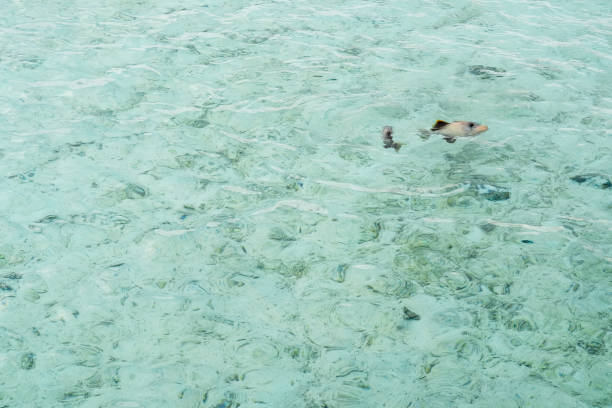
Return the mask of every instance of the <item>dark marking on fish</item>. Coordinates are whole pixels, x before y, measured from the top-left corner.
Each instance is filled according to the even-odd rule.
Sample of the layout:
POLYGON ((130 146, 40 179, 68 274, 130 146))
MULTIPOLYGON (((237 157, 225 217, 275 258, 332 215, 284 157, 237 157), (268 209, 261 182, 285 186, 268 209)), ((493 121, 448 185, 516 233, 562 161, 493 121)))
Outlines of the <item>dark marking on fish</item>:
POLYGON ((450 123, 441 120, 437 120, 435 124, 432 126, 431 131, 435 131, 440 129, 449 124, 450 123))

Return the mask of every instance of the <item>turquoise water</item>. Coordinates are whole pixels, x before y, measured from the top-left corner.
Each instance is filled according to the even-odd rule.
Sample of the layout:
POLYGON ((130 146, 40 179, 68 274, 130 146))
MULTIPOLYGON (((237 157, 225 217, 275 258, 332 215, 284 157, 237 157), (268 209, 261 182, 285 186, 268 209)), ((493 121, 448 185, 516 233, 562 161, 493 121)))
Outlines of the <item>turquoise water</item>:
POLYGON ((611 315, 612 231, 612 2, 602 1, 318 1, 63 1, 3 0, 0 21, 0 407, 401 407, 612 407, 611 315), (417 132, 438 120, 473 120, 490 126, 487 133, 449 145, 437 136, 422 141, 417 132), (382 126, 393 125, 400 152, 382 148, 382 126))

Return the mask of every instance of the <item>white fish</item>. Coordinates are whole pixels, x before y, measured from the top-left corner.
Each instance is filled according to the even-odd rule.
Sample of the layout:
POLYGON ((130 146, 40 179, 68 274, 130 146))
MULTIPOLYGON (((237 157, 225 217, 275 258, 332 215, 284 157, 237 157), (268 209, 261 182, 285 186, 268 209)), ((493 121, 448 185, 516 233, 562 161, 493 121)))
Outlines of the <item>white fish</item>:
POLYGON ((441 134, 448 143, 454 143, 458 137, 462 137, 475 136, 488 130, 488 126, 474 122, 466 121, 457 121, 449 123, 438 119, 429 131, 425 130, 420 130, 421 137, 426 139, 432 134, 441 134))

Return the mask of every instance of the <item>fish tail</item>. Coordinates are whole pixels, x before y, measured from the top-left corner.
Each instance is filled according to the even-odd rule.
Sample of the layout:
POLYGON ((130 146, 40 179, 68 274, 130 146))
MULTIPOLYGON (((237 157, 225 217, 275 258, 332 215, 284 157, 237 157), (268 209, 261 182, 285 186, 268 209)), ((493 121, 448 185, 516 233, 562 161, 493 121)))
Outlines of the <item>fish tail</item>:
POLYGON ((424 140, 428 140, 430 138, 431 134, 431 132, 425 129, 420 129, 418 132, 419 136, 424 140))

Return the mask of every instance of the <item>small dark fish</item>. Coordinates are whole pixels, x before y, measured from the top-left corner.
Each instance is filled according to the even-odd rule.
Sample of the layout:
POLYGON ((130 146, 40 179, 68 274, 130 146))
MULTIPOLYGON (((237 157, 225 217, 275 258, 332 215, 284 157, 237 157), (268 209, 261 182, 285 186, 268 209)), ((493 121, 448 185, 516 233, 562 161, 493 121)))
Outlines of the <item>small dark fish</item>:
POLYGON ((394 151, 399 151, 402 145, 403 144, 395 142, 394 143, 392 133, 393 135, 393 130, 391 126, 384 126, 382 133, 383 144, 384 148, 393 148, 396 150, 394 151))

